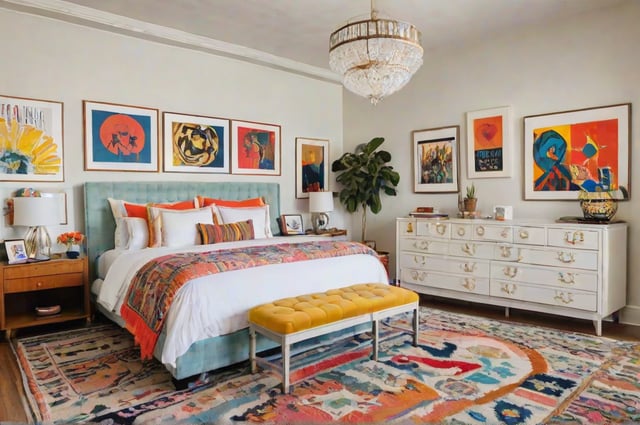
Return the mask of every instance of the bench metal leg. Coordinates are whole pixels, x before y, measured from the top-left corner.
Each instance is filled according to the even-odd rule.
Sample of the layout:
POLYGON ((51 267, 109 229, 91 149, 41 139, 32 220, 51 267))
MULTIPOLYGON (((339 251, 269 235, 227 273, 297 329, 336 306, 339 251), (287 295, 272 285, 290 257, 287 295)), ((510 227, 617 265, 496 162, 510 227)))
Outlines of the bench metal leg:
POLYGON ((417 307, 413 312, 413 345, 415 348, 418 344, 419 321, 419 310, 417 307))
POLYGON ((372 323, 372 338, 373 350, 372 357, 374 361, 378 361, 378 355, 379 349, 378 344, 379 324, 378 320, 373 320, 372 323))
POLYGON ((288 394, 290 389, 290 345, 287 341, 282 341, 282 376, 283 380, 282 384, 283 386, 282 391, 284 394, 288 394))
POLYGON ((256 355, 256 332, 254 328, 250 326, 249 330, 250 336, 250 351, 249 355, 251 372, 253 374, 257 372, 256 355))

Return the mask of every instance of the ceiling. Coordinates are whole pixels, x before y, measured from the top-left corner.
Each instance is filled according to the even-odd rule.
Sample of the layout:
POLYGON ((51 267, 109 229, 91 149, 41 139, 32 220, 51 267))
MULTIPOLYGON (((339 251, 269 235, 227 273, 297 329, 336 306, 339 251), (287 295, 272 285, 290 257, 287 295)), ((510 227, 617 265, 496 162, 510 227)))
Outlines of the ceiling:
MULTIPOLYGON (((328 69, 328 41, 330 33, 345 22, 369 17, 371 4, 369 0, 93 0, 0 0, 0 7, 33 13, 122 33, 127 33, 150 39, 160 39, 171 44, 183 45, 240 57, 247 57, 251 60, 331 78, 328 69)), ((629 0, 376 0, 375 5, 380 17, 387 17, 412 22, 422 33, 422 43, 426 56, 433 50, 455 47, 478 39, 495 36, 519 27, 533 25, 544 26, 546 22, 559 20, 575 15, 616 5, 629 0)))

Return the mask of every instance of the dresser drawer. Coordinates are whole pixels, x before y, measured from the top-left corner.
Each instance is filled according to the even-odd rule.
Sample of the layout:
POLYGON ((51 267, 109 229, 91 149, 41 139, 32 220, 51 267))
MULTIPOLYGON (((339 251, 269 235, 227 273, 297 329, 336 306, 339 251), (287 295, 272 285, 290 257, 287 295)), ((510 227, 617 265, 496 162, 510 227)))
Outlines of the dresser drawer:
POLYGON ((447 254, 448 250, 448 242, 443 240, 438 240, 422 238, 403 238, 400 242, 400 249, 403 251, 409 251, 426 253, 439 254, 447 254))
POLYGON ((541 227, 515 226, 513 232, 513 237, 514 243, 519 244, 538 245, 542 246, 546 244, 546 229, 541 227))
POLYGON ((453 275, 408 268, 403 268, 401 274, 402 283, 403 282, 435 288, 444 289, 468 293, 487 295, 489 294, 489 278, 484 278, 470 277, 453 275))
POLYGON ((505 242, 513 242, 513 230, 511 226, 505 226, 486 224, 473 224, 472 237, 475 240, 505 242))
POLYGON ((529 247, 521 245, 502 245, 496 245, 494 259, 504 261, 512 261, 524 264, 533 264, 538 265, 591 270, 598 270, 598 253, 595 251, 577 250, 573 250, 558 248, 542 248, 529 247))
POLYGON ((552 228, 548 228, 547 231, 548 245, 553 246, 578 249, 597 250, 599 246, 599 232, 594 230, 552 228))
POLYGON ((559 289, 498 280, 491 280, 490 285, 490 296, 499 297, 529 302, 560 306, 570 308, 591 311, 596 311, 597 307, 597 293, 582 291, 571 289, 559 289))
POLYGON ((36 276, 18 279, 8 279, 4 281, 4 293, 13 293, 35 291, 47 289, 79 286, 83 286, 84 282, 83 277, 83 273, 65 273, 61 274, 36 276))
POLYGON ((450 230, 451 226, 449 222, 437 220, 433 220, 420 220, 416 221, 416 232, 417 236, 428 236, 434 238, 450 239, 450 230))
POLYGON ((461 274, 466 276, 485 277, 490 277, 490 270, 489 261, 483 260, 468 259, 448 257, 424 255, 425 254, 407 253, 405 252, 401 254, 400 261, 401 267, 404 267, 429 271, 444 272, 448 273, 461 274))
POLYGON ((578 269, 565 269, 550 267, 535 266, 509 262, 501 262, 495 261, 491 263, 491 279, 511 282, 530 283, 555 287, 559 289, 575 289, 587 291, 596 292, 598 288, 598 277, 597 273, 578 269))

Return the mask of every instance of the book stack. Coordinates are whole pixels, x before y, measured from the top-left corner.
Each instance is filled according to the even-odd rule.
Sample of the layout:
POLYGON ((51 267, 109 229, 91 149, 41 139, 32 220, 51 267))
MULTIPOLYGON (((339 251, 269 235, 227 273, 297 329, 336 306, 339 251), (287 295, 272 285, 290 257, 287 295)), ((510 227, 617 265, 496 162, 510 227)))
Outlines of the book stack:
POLYGON ((448 214, 439 212, 432 207, 417 207, 415 210, 409 213, 409 216, 419 218, 437 218, 439 219, 448 218, 448 214))

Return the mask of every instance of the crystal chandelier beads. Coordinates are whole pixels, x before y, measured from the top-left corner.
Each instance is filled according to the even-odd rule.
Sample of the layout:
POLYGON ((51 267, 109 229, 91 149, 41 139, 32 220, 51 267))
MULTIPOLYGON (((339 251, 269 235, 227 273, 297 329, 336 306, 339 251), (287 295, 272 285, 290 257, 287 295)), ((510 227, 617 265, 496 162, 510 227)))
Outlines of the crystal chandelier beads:
POLYGON ((343 76, 344 87, 361 96, 369 98, 373 104, 404 87, 422 64, 423 49, 420 44, 420 32, 411 24, 390 19, 379 19, 372 4, 371 19, 346 24, 332 33, 330 39, 329 65, 332 70, 343 76))

